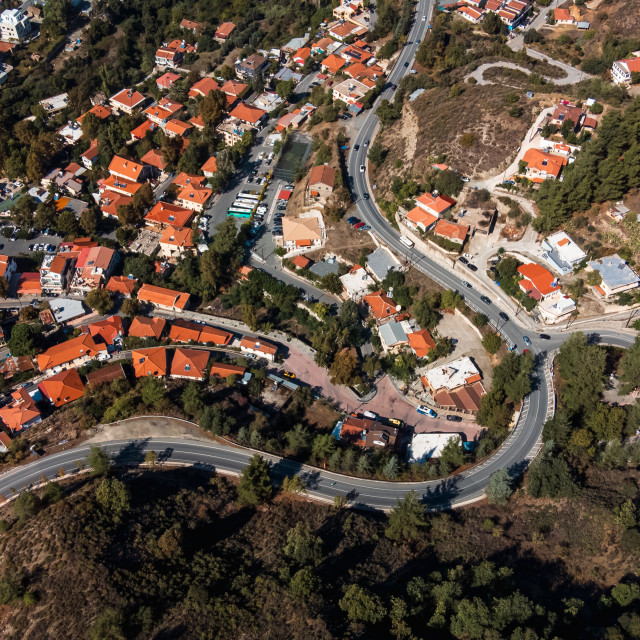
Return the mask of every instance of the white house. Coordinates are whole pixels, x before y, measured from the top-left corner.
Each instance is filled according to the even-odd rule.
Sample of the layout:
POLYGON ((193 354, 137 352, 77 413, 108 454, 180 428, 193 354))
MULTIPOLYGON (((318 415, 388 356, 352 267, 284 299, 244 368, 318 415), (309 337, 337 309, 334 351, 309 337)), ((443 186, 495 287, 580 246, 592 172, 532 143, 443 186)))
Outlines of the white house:
POLYGON ((617 84, 627 84, 631 82, 632 77, 632 73, 640 73, 640 51, 633 54, 637 57, 614 61, 612 67, 611 71, 613 82, 617 84))
POLYGON ((563 275, 567 274, 577 265, 585 259, 587 255, 565 232, 561 231, 550 236, 542 241, 541 246, 544 252, 542 256, 556 271, 563 275))
POLYGON ((570 316, 572 312, 576 309, 575 301, 571 298, 558 291, 539 301, 537 309, 547 324, 555 324, 570 316))
POLYGON ((0 14, 0 39, 10 41, 19 41, 24 39, 31 29, 29 17, 25 15, 17 9, 7 9, 0 14))
POLYGON ((360 265, 356 265, 346 274, 340 277, 343 287, 343 297, 357 302, 365 295, 369 292, 369 287, 375 284, 375 280, 369 275, 365 268, 361 267, 360 265))
POLYGON ((594 286, 595 293, 607 298, 637 287, 640 283, 640 277, 616 254, 596 260, 587 262, 588 270, 598 271, 602 278, 601 284, 594 286))

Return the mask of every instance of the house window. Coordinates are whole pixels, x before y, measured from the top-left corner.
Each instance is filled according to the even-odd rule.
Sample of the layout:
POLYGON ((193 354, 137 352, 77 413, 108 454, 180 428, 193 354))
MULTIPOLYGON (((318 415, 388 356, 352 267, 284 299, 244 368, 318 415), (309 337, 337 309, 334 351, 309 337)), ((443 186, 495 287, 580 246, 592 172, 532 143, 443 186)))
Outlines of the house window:
POLYGON ((185 371, 187 371, 187 372, 191 370, 191 366, 188 364, 186 364, 185 367, 185 371))

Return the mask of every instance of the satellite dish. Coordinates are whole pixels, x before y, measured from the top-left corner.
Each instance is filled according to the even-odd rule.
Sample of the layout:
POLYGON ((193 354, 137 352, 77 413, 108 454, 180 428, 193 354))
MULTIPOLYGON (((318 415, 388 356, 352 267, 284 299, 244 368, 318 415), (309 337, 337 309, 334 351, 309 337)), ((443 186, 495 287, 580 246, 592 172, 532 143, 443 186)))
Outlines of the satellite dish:
POLYGON ((398 312, 402 311, 401 310, 401 305, 396 305, 395 310, 398 312))

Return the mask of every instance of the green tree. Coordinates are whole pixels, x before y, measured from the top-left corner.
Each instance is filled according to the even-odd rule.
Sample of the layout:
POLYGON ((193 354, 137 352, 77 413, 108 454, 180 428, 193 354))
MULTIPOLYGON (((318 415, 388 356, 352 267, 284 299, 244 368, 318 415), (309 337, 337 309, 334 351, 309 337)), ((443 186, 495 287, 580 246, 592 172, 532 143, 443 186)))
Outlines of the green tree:
POLYGON ((100 614, 88 630, 89 640, 127 640, 123 629, 124 623, 122 614, 112 609, 107 609, 100 614))
POLYGON ((85 300, 86 304, 100 315, 106 314, 112 307, 113 303, 109 291, 102 289, 93 289, 86 295, 85 300))
POLYGON ((394 541, 409 542, 415 541, 423 534, 426 523, 424 512, 424 506, 420 502, 417 493, 412 490, 401 499, 398 499, 396 505, 391 511, 389 517, 389 522, 385 532, 386 537, 394 541))
POLYGON ((435 183, 435 188, 442 194, 454 197, 459 195, 464 185, 460 174, 450 170, 446 170, 438 172, 435 183))
POLYGON ((146 452, 145 457, 145 463, 153 468, 155 467, 158 461, 158 455, 154 450, 150 450, 146 452))
POLYGON ((243 471, 238 489, 238 501, 245 506, 255 506, 267 500, 271 497, 273 488, 271 483, 270 470, 267 461, 258 454, 255 454, 251 459, 248 466, 243 471))
POLYGON ((569 497, 574 495, 576 491, 576 486, 573 480, 569 466, 564 458, 555 456, 550 443, 546 443, 540 456, 529 466, 527 490, 530 495, 536 498, 541 497, 569 497))
POLYGON ((319 284, 321 288, 326 290, 331 293, 336 294, 336 295, 342 293, 343 289, 343 284, 338 275, 334 273, 330 273, 325 275, 320 279, 319 284))
POLYGON ((285 81, 279 81, 276 85, 276 94, 287 101, 293 94, 295 90, 295 83, 292 79, 285 81))
POLYGON ((493 504, 497 504, 502 506, 506 505, 509 498, 513 494, 513 489, 511 485, 511 480, 508 472, 506 468, 501 468, 491 474, 485 492, 488 501, 493 504))
POLYGON ((111 466, 111 459, 105 450, 96 446, 92 446, 86 460, 87 465, 92 468, 92 474, 95 476, 105 476, 110 472, 111 466))
POLYGON ((447 289, 441 294, 441 298, 440 305, 442 309, 451 309, 460 308, 463 302, 463 300, 459 293, 453 290, 447 289))
POLYGON ((296 572, 292 578, 291 578, 289 587, 293 597, 300 599, 305 599, 309 597, 320 590, 321 582, 319 578, 314 574, 312 569, 308 567, 304 567, 296 572))
POLYGON ((626 350, 620 362, 619 377, 622 383, 619 390, 619 394, 622 395, 629 393, 634 389, 640 385, 640 337, 636 337, 633 345, 626 350))
POLYGON ((377 168, 383 163, 386 156, 387 152, 380 143, 376 142, 370 148, 368 154, 368 158, 377 168))
POLYGON ((18 323, 12 328, 10 338, 7 345, 12 356, 35 356, 40 334, 40 327, 36 324, 18 323))
POLYGON ((485 32, 490 35, 496 35, 504 33, 506 28, 504 24, 498 15, 491 11, 486 13, 484 20, 482 22, 482 27, 485 32))
POLYGON ((59 502, 62 498, 64 494, 62 489, 58 483, 54 482, 48 482, 45 488, 44 495, 46 500, 48 504, 53 504, 59 502))
POLYGON ((482 313, 475 313, 473 317, 473 322, 475 326, 480 328, 481 327, 486 326, 488 323, 488 319, 486 315, 482 313))
POLYGON ((361 622, 373 624, 381 621, 385 615, 385 610, 379 597, 368 590, 356 584, 352 584, 345 588, 344 594, 339 603, 340 608, 344 611, 351 622, 361 622))
POLYGON ((184 410, 190 417, 198 417, 201 413, 205 406, 202 397, 202 391, 200 386, 194 382, 190 382, 183 392, 181 397, 184 410))
POLYGON ((141 398, 144 404, 148 407, 155 410, 160 410, 166 404, 165 400, 164 385, 162 379, 152 376, 148 376, 142 380, 140 385, 141 389, 141 398))
POLYGON ((337 385, 353 386, 361 383, 361 378, 359 374, 358 360, 355 354, 350 349, 345 349, 335 356, 334 360, 329 369, 331 383, 337 385))
POLYGON ((138 315, 140 310, 140 304, 137 298, 127 298, 122 301, 121 309, 122 313, 127 317, 131 319, 138 315))
POLYGON ((125 484, 116 478, 104 478, 97 487, 95 495, 97 503, 100 505, 104 512, 110 516, 114 522, 119 522, 124 514, 130 510, 130 499, 129 492, 125 484))
POLYGON ((318 565, 322 559, 322 539, 314 534, 308 525, 298 522, 296 526, 288 531, 287 536, 287 541, 284 550, 285 555, 300 565, 318 565))
POLYGON ((482 344, 485 349, 489 354, 493 355, 497 353, 501 347, 503 343, 502 339, 494 332, 488 332, 482 340, 482 344))
POLYGON ((413 308, 413 313, 417 321, 422 328, 432 329, 436 327, 440 319, 435 307, 433 297, 428 295, 426 295, 416 302, 413 308))
POLYGON ((13 511, 19 521, 23 522, 37 513, 41 506, 41 502, 38 496, 30 491, 27 491, 20 494, 13 504, 13 511))

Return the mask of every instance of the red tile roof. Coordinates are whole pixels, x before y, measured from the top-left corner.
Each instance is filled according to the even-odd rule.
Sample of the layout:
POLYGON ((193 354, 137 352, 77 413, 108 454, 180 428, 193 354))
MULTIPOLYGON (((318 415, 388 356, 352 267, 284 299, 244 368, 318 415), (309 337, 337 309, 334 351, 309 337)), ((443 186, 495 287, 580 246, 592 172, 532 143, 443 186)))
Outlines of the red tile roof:
POLYGON ((174 307, 181 310, 186 308, 191 296, 187 293, 147 284, 145 282, 138 293, 138 299, 143 302, 150 302, 150 303, 167 307, 174 307))
POLYGON ((36 357, 37 364, 42 372, 60 365, 69 363, 79 358, 88 357, 92 358, 107 350, 105 346, 96 344, 92 336, 88 334, 82 334, 77 337, 52 347, 36 357))
POLYGON ((436 344, 428 329, 422 329, 422 330, 408 334, 409 345, 414 351, 418 358, 426 357, 432 349, 436 348, 436 344))
POLYGON ((217 328, 206 325, 201 325, 201 332, 197 342, 204 344, 212 343, 216 345, 228 345, 231 341, 233 337, 231 333, 217 328))
POLYGON ((231 375, 239 376, 243 376, 246 370, 245 368, 240 366, 222 363, 218 363, 214 362, 211 366, 209 374, 210 374, 210 377, 216 377, 225 378, 231 375))
POLYGON ((137 279, 124 276, 112 276, 105 287, 105 290, 122 295, 129 296, 132 294, 138 281, 137 279))
POLYGON ((378 320, 384 319, 392 316, 396 314, 396 303, 380 289, 379 291, 369 294, 362 299, 368 306, 372 315, 378 320))
POLYGON ((169 339, 173 342, 184 342, 186 343, 191 341, 196 342, 198 341, 201 331, 201 325, 196 322, 178 319, 173 322, 169 334, 169 339))
POLYGON ((136 378, 145 377, 149 375, 159 377, 167 375, 167 359, 166 348, 162 347, 153 347, 155 348, 141 349, 132 351, 132 362, 136 378))
POLYGON ((150 165, 162 171, 166 168, 167 163, 165 159, 162 150, 158 149, 150 149, 141 159, 141 163, 150 165))
POLYGON ((145 216, 145 221, 151 223, 162 225, 170 225, 176 228, 190 227, 194 212, 191 210, 171 204, 160 201, 158 201, 145 216))
POLYGON ((216 81, 211 78, 203 78, 196 82, 191 88, 188 93, 189 97, 207 96, 211 92, 220 89, 220 85, 216 81))
POLYGON ((240 103, 231 111, 230 116, 251 124, 256 124, 261 118, 265 116, 267 112, 259 108, 248 105, 245 103, 240 103))
POLYGON ((518 266, 518 272, 525 278, 518 283, 526 291, 530 291, 534 289, 544 296, 562 288, 557 284, 553 284, 556 280, 552 273, 540 265, 533 263, 518 266))
POLYGON ((235 23, 229 22, 223 22, 218 28, 215 33, 216 38, 226 39, 233 31, 236 27, 235 23))
POLYGON ((136 316, 133 319, 128 332, 129 336, 134 337, 145 338, 149 337, 151 338, 160 339, 164 331, 166 323, 165 319, 157 317, 152 317, 136 316))
POLYGON ((121 318, 121 316, 113 315, 106 319, 89 324, 82 327, 83 332, 88 331, 93 338, 100 338, 107 345, 112 345, 116 338, 124 336, 124 330, 121 318))
POLYGON ((276 354, 278 348, 277 346, 258 338, 243 336, 240 343, 240 347, 243 348, 264 353, 272 356, 276 354))
POLYGON ((144 168, 141 163, 137 163, 131 160, 115 155, 110 163, 108 170, 112 174, 116 174, 123 177, 128 180, 133 181, 137 181, 141 178, 144 168))
POLYGON ((84 389, 84 385, 76 369, 71 368, 44 380, 38 386, 41 391, 52 403, 56 408, 78 399, 83 395, 84 389))
POLYGON ((459 225, 443 219, 439 219, 436 223, 433 231, 437 235, 452 239, 456 239, 464 241, 467 236, 469 229, 469 225, 459 225))
POLYGON ((0 417, 6 426, 10 429, 12 433, 20 431, 29 423, 39 417, 40 413, 34 400, 23 387, 12 393, 13 400, 10 404, 5 406, 0 409, 0 417))
POLYGON ((309 174, 309 186, 317 184, 322 184, 333 188, 335 184, 336 170, 326 165, 319 165, 312 168, 309 174))
POLYGON ((177 348, 174 351, 171 367, 171 376, 190 378, 198 380, 203 380, 209 358, 209 352, 205 350, 177 348))

